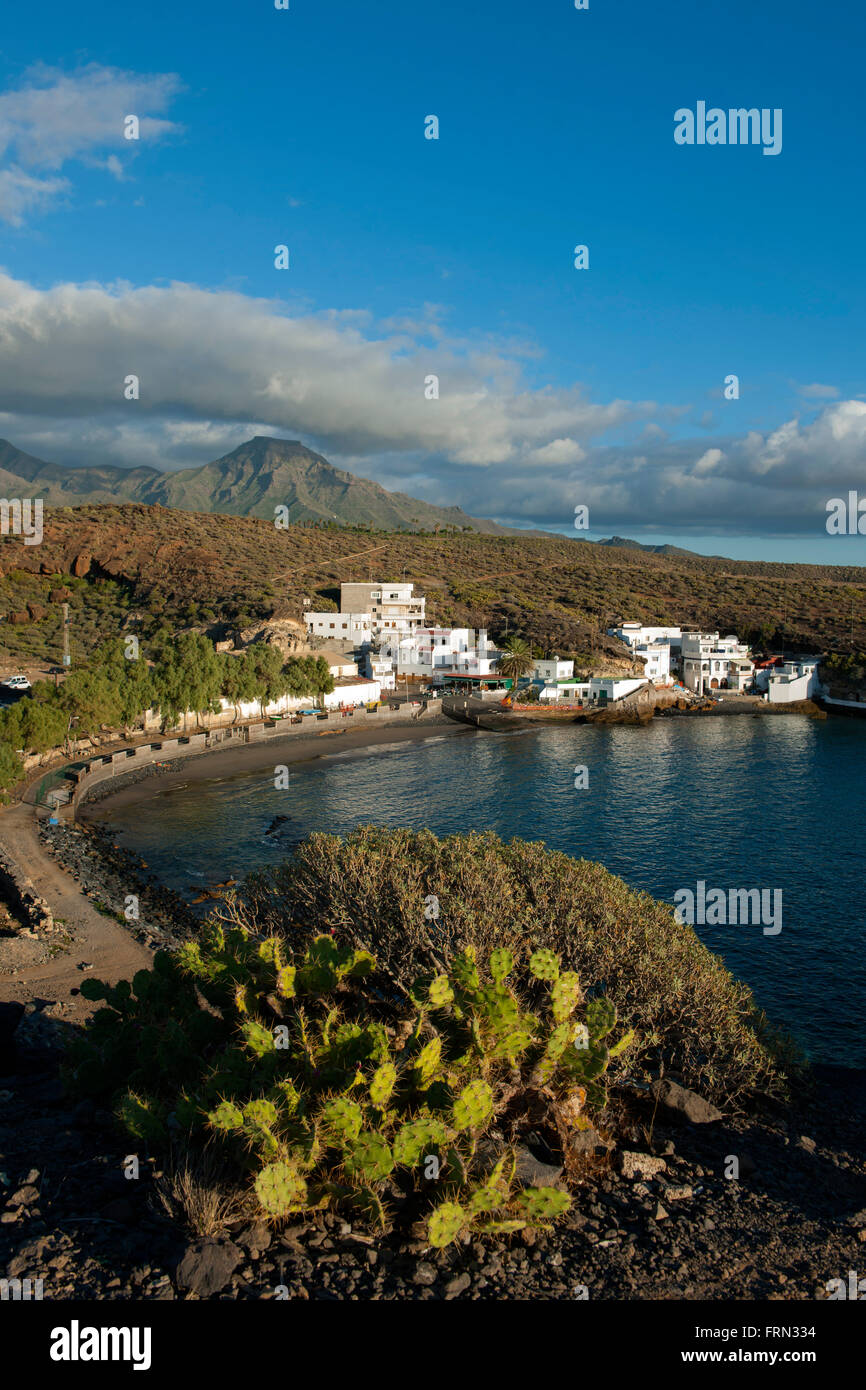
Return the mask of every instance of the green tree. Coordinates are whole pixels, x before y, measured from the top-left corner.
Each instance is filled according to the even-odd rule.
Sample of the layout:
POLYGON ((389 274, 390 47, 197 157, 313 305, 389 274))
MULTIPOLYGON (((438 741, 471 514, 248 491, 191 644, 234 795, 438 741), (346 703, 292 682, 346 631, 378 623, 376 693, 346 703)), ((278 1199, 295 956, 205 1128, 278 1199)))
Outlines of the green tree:
POLYGON ((0 741, 0 802, 6 802, 9 798, 8 794, 23 775, 23 765, 14 747, 4 741, 0 741))
POLYGON ((511 678, 515 687, 520 679, 530 673, 534 664, 534 658, 531 646, 522 638, 517 636, 510 636, 500 641, 500 647, 503 652, 497 663, 497 668, 500 674, 511 678))

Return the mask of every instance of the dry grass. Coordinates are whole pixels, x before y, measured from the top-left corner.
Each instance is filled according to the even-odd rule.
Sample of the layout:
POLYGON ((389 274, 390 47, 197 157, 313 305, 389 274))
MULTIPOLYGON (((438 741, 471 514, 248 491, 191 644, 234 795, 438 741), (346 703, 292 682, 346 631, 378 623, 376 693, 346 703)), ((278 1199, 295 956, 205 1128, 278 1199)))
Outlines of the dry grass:
POLYGON ((230 1171, 224 1155, 220 1156, 213 1146, 207 1145, 202 1150, 185 1146, 171 1153, 161 1173, 155 1182, 155 1204, 174 1221, 181 1221, 198 1237, 213 1238, 223 1234, 230 1223, 259 1214, 249 1192, 237 1185, 237 1175, 230 1171))

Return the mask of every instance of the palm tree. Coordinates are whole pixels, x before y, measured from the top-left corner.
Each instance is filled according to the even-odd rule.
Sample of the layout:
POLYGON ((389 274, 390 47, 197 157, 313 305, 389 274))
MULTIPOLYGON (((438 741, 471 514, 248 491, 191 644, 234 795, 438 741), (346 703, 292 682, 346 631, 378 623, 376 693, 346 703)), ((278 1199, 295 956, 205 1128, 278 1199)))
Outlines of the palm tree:
POLYGON ((531 645, 519 636, 508 636, 502 640, 500 646, 503 653, 496 664, 500 674, 513 679, 513 689, 519 680, 533 670, 534 658, 531 645))

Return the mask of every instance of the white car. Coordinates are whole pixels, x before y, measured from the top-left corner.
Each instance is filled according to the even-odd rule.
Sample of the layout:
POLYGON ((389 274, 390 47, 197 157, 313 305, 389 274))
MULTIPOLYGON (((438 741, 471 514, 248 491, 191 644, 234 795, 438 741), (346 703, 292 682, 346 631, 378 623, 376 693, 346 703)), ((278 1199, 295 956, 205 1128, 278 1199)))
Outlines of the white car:
POLYGON ((1 687, 11 690, 18 690, 22 691, 31 689, 31 684, 27 677, 22 675, 15 675, 3 682, 1 687))

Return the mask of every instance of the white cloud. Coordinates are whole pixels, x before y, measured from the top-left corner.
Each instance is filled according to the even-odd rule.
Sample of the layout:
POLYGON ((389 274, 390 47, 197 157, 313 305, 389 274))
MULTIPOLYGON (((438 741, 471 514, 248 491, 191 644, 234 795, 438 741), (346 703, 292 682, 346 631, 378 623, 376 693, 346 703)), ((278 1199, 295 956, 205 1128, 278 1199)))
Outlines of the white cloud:
POLYGON ((345 468, 436 503, 462 505, 469 513, 538 525, 570 526, 577 503, 588 504, 593 532, 650 529, 724 534, 823 533, 826 499, 862 485, 866 463, 866 400, 830 401, 807 423, 793 417, 772 430, 725 438, 677 439, 646 425, 678 414, 678 407, 620 400, 593 402, 579 386, 530 388, 522 358, 485 341, 477 346, 444 333, 432 348, 426 336, 427 317, 386 330, 363 311, 291 312, 283 302, 252 298, 234 290, 208 291, 184 284, 145 287, 62 284, 45 291, 0 274, 0 376, 4 390, 0 432, 33 454, 62 462, 108 462, 178 468, 212 459, 256 433, 296 437, 345 468), (123 400, 123 379, 130 372, 140 377, 141 400, 123 400), (424 399, 424 378, 432 371, 440 377, 440 400, 424 399))
POLYGON ((41 170, 58 171, 73 160, 106 168, 117 178, 123 177, 124 165, 118 155, 104 153, 115 148, 131 158, 143 143, 158 140, 181 129, 176 124, 153 113, 163 113, 180 89, 179 79, 173 74, 141 75, 93 63, 68 73, 39 64, 25 72, 20 87, 0 94, 0 159, 7 161, 5 170, 0 170, 0 218, 19 226, 25 214, 41 208, 48 200, 69 187, 65 180, 37 179, 25 171, 41 170), (124 139, 124 117, 135 114, 140 121, 139 142, 124 139))
POLYGON ((831 385, 825 385, 818 383, 811 383, 813 384, 803 385, 798 388, 800 394, 804 397, 812 399, 837 399, 840 394, 839 389, 831 385))
POLYGON ((376 336, 365 313, 290 314, 283 304, 227 291, 213 292, 178 283, 167 288, 63 284, 44 292, 0 274, 0 367, 7 406, 23 413, 92 418, 100 415, 149 418, 268 420, 272 428, 318 439, 332 451, 367 455, 391 451, 439 453, 465 465, 485 467, 530 457, 553 441, 567 442, 571 462, 581 441, 599 437, 613 427, 654 413, 652 403, 591 403, 579 388, 529 390, 522 381, 520 365, 486 345, 478 351, 443 340, 434 350, 417 345, 407 336, 376 336), (123 402, 123 379, 130 373, 140 377, 140 401, 123 402), (440 376, 440 400, 425 400, 424 380, 432 370, 440 376))
POLYGON ((53 177, 45 178, 34 176, 14 165, 5 169, 0 169, 0 218, 15 226, 21 226, 27 214, 43 207, 59 195, 68 191, 69 185, 66 179, 53 177))

